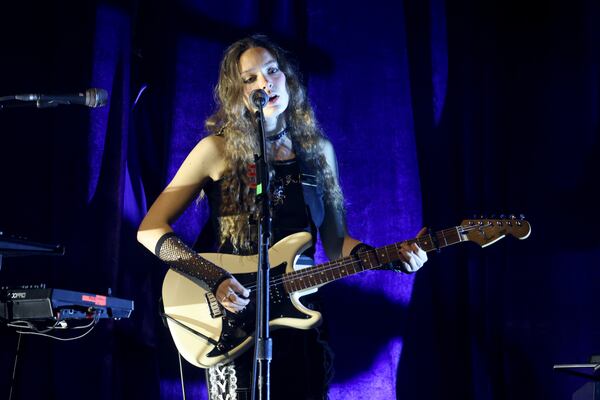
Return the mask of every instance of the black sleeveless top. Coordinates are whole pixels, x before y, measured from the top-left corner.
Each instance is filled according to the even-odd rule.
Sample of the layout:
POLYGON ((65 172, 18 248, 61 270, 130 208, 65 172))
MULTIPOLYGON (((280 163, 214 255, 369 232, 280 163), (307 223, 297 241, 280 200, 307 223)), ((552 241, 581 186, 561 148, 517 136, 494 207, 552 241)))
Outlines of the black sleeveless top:
MULTIPOLYGON (((314 255, 318 227, 323 219, 322 191, 317 190, 315 176, 301 173, 301 163, 295 158, 290 160, 272 162, 274 176, 271 182, 271 194, 272 226, 271 245, 294 233, 305 231, 311 233, 313 238, 313 245, 302 254, 312 259, 314 255)), ((243 255, 247 252, 236 252, 228 238, 223 241, 223 245, 219 246, 219 220, 221 216, 222 186, 225 180, 221 179, 217 181, 210 181, 204 188, 210 210, 209 218, 195 244, 194 249, 199 252, 208 252, 235 253, 243 255)), ((249 220, 248 229, 256 231, 257 227, 256 221, 249 220)), ((257 253, 257 244, 253 244, 253 249, 246 253, 253 254, 257 253)))

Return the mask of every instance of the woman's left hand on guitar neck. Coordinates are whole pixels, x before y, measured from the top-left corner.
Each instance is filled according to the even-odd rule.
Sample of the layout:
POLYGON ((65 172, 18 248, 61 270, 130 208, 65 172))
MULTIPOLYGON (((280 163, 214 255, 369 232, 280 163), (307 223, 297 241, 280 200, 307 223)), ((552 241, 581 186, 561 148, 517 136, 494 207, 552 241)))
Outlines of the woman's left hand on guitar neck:
MULTIPOLYGON (((399 269, 401 271, 407 273, 413 273, 420 269, 428 259, 427 253, 422 249, 415 243, 409 245, 407 242, 403 242, 401 246, 401 255, 403 256, 403 260, 401 261, 400 265, 394 265, 395 270, 399 269)), ((417 237, 420 237, 426 234, 428 229, 425 227, 418 232, 417 237)))
MULTIPOLYGON (((410 244, 407 242, 402 242, 400 249, 400 253, 402 259, 384 266, 387 269, 407 273, 413 273, 420 269, 428 259, 427 254, 424 250, 419 247, 416 243, 410 244)), ((350 255, 355 255, 358 253, 375 249, 374 247, 364 243, 358 243, 351 251, 350 255)), ((421 237, 427 233, 427 228, 423 227, 418 233, 417 237, 421 237)))

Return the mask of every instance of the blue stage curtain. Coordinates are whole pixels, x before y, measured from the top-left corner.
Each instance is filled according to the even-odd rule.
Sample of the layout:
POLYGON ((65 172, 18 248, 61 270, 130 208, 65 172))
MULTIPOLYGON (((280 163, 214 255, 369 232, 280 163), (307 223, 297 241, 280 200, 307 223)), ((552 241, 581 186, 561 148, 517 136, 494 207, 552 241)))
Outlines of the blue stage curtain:
MULTIPOLYGON (((109 91, 110 104, 98 110, 66 105, 55 109, 14 108, 0 110, 1 230, 67 246, 64 258, 5 258, 0 273, 0 287, 44 283, 51 287, 118 296, 136 301, 131 319, 101 322, 86 338, 66 343, 28 336, 22 338, 14 398, 109 399, 175 399, 181 397, 176 350, 158 315, 158 300, 165 267, 135 241, 135 232, 147 208, 173 176, 185 156, 204 135, 203 120, 214 111, 213 92, 222 53, 226 45, 252 32, 267 33, 296 55, 318 120, 336 148, 351 235, 371 244, 382 245, 413 237, 423 224, 436 229, 451 227, 473 214, 525 213, 533 227, 532 237, 521 243, 507 238, 485 250, 463 244, 429 256, 431 260, 416 276, 376 270, 322 287, 326 303, 325 317, 336 359, 330 399, 367 398, 374 399, 567 399, 585 381, 552 372, 553 363, 582 362, 599 351, 600 324, 595 317, 595 296, 599 288, 597 223, 598 137, 600 73, 600 7, 595 0, 507 2, 463 0, 410 0, 353 4, 328 1, 99 1, 8 5, 1 17, 1 94, 76 92, 96 86, 109 91)), ((13 328, 0 329, 0 388, 9 388, 17 339, 13 328)), ((174 227, 191 244, 206 218, 206 203, 193 203, 174 227)), ((184 365, 189 397, 206 398, 203 370, 184 365)))

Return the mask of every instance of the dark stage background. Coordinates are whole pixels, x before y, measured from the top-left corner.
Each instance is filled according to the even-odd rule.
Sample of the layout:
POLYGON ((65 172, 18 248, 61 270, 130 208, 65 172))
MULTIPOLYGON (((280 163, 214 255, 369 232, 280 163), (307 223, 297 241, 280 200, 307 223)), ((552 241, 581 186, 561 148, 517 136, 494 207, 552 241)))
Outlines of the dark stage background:
MULTIPOLYGON (((412 237, 422 224, 441 230, 475 214, 525 214, 534 231, 523 243, 509 238, 483 250, 468 243, 431 255, 425 268, 410 278, 389 272, 373 272, 323 287, 331 344, 337 355, 331 399, 568 399, 586 380, 553 372, 552 364, 582 362, 600 351, 600 321, 597 304, 600 282, 597 181, 599 168, 600 4, 596 0, 546 1, 405 0, 346 3, 327 1, 66 1, 3 5, 0 15, 0 94, 76 92, 95 86, 110 92, 109 106, 95 110, 70 105, 52 109, 17 108, 0 110, 0 231, 67 246, 64 258, 27 257, 3 259, 0 286, 46 283, 50 287, 112 295, 136 301, 131 319, 101 322, 91 334, 72 343, 31 336, 22 338, 13 399, 180 399, 177 358, 171 339, 157 316, 157 301, 166 268, 135 242, 135 232, 144 212, 175 172, 184 157, 203 134, 203 121, 213 109, 212 92, 222 51, 231 42, 251 32, 269 33, 297 56, 316 114, 337 150, 351 234, 378 246, 412 237)), ((14 328, 0 327, 0 398, 8 398, 17 339, 14 328)), ((186 240, 192 241, 206 216, 205 204, 192 204, 175 227, 186 240)), ((186 364, 185 373, 191 398, 203 398, 203 372, 186 364)))

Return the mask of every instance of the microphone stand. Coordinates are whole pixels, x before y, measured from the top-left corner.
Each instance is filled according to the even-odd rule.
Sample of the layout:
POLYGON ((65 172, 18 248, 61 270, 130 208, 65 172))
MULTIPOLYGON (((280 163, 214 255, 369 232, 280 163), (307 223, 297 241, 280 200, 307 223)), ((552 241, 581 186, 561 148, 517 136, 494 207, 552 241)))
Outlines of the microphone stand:
POLYGON ((259 136, 259 154, 255 156, 257 175, 256 200, 259 205, 258 244, 258 258, 256 324, 255 350, 253 372, 252 399, 270 400, 270 363, 272 359, 272 341, 269 335, 269 295, 270 268, 268 252, 271 229, 270 189, 269 176, 265 153, 266 143, 264 128, 264 115, 263 111, 264 103, 256 104, 258 110, 255 114, 258 126, 257 132, 259 136))

